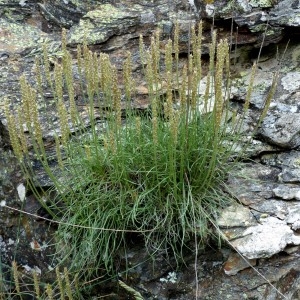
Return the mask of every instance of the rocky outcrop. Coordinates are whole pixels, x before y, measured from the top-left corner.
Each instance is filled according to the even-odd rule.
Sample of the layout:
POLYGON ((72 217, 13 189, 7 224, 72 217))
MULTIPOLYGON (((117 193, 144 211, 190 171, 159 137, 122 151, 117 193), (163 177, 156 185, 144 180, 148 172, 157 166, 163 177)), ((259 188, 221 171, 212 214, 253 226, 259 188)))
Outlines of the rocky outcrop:
POLYGON ((295 34, 299 25, 299 13, 300 7, 298 1, 288 0, 281 1, 279 0, 255 0, 251 1, 243 0, 235 0, 229 1, 221 0, 217 0, 210 4, 205 4, 205 1, 198 1, 202 3, 200 10, 201 16, 210 19, 213 17, 217 20, 221 20, 232 19, 237 26, 243 31, 245 29, 250 33, 254 34, 256 38, 255 45, 259 46, 264 39, 264 45, 279 42, 288 31, 285 29, 292 27, 295 34))
MULTIPOLYGON (((264 41, 265 48, 259 62, 254 89, 250 103, 250 110, 243 128, 245 140, 252 141, 246 152, 251 161, 245 162, 240 170, 228 178, 229 192, 238 200, 222 212, 217 221, 222 233, 230 242, 219 250, 200 251, 196 262, 194 256, 187 252, 186 265, 179 269, 165 261, 163 256, 158 255, 153 263, 140 245, 130 249, 126 258, 127 265, 138 266, 128 271, 127 283, 137 289, 147 299, 194 299, 196 293, 199 299, 285 299, 274 289, 274 285, 288 299, 300 299, 300 271, 299 259, 300 251, 300 154, 299 150, 300 142, 299 106, 298 102, 300 78, 297 68, 300 50, 298 44, 291 42, 281 62, 277 92, 272 99, 269 112, 261 125, 257 136, 253 137, 252 133, 272 82, 272 74, 278 70, 277 50, 271 45, 290 35, 291 27, 296 34, 299 29, 299 1, 245 0, 186 1, 178 0, 170 1, 118 0, 104 1, 49 0, 6 1, 0 2, 1 11, 0 30, 0 222, 0 245, 2 269, 5 274, 14 258, 25 271, 38 270, 47 282, 47 271, 55 266, 50 255, 54 250, 50 245, 54 229, 47 221, 30 215, 47 216, 28 189, 18 165, 10 150, 5 118, 3 111, 5 99, 9 99, 12 106, 20 101, 19 76, 24 72, 34 85, 33 63, 36 56, 42 55, 42 43, 46 43, 50 55, 54 58, 59 57, 61 27, 68 28, 68 45, 71 50, 86 37, 92 50, 109 52, 113 61, 120 69, 126 50, 131 50, 138 89, 136 103, 141 109, 147 107, 147 93, 140 79, 138 57, 138 38, 141 33, 146 41, 157 27, 161 27, 163 40, 172 37, 174 22, 178 21, 180 25, 181 52, 184 59, 186 55, 189 25, 198 22, 201 17, 204 21, 204 32, 203 49, 206 53, 213 19, 218 28, 220 38, 230 37, 231 18, 239 28, 236 41, 239 46, 248 44, 238 49, 231 55, 240 73, 235 81, 231 96, 233 105, 238 106, 244 101, 253 55, 258 51, 252 50, 264 41), (198 274, 198 285, 195 284, 195 269, 198 274), (28 215, 19 213, 18 209, 24 210, 28 215)), ((52 128, 45 128, 45 140, 50 149, 53 141, 53 131, 57 125, 57 121, 48 110, 47 115, 53 118, 52 128)), ((42 172, 36 175, 45 187, 49 185, 42 172)), ((283 54, 285 45, 279 44, 279 53, 283 54)), ((52 95, 46 91, 45 95, 51 104, 52 95)))

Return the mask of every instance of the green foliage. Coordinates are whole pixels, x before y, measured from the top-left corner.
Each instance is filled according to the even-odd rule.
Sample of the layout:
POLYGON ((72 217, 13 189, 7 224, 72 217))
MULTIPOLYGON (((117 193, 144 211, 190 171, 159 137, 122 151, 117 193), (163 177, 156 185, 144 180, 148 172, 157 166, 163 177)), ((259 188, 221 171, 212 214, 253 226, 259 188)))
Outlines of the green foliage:
MULTIPOLYGON (((144 239, 149 253, 154 254, 157 250, 176 255, 177 259, 182 258, 182 250, 195 234, 200 246, 204 246, 210 236, 210 222, 215 219, 220 208, 224 207, 231 200, 224 192, 224 181, 233 164, 231 158, 238 139, 241 119, 229 112, 229 99, 230 79, 228 46, 226 41, 216 42, 216 34, 213 34, 210 50, 210 64, 204 96, 198 95, 198 85, 202 77, 201 54, 202 23, 198 28, 191 30, 191 48, 194 55, 189 55, 187 64, 183 65, 179 58, 178 25, 175 29, 174 42, 169 40, 162 52, 158 32, 152 37, 150 48, 146 51, 141 37, 140 42, 140 54, 149 96, 149 108, 146 113, 140 113, 134 106, 135 91, 130 53, 124 63, 122 84, 117 80, 119 73, 110 61, 108 55, 92 53, 86 45, 78 46, 77 67, 80 79, 76 84, 81 87, 89 117, 90 127, 86 127, 84 116, 75 103, 74 80, 71 55, 66 48, 65 33, 62 40, 63 54, 61 63, 56 62, 54 71, 51 75, 49 62, 46 58, 42 66, 36 62, 37 81, 40 98, 45 83, 53 90, 59 119, 60 133, 55 137, 57 168, 53 170, 43 142, 43 130, 39 120, 39 109, 36 101, 37 93, 27 82, 25 78, 21 79, 22 105, 19 109, 17 127, 8 106, 6 112, 12 145, 25 173, 31 178, 33 170, 29 161, 28 143, 22 129, 22 123, 26 124, 30 134, 30 144, 53 184, 57 197, 50 203, 45 203, 32 179, 29 184, 45 208, 59 224, 57 232, 57 257, 69 264, 71 271, 80 271, 81 276, 91 275, 105 265, 107 272, 113 271, 113 261, 117 254, 126 247, 126 232, 133 232, 144 239), (68 93, 68 101, 63 97, 68 93), (226 125, 231 120, 231 126, 226 125)), ((248 108, 248 99, 245 104, 244 114, 248 108)), ((47 58, 46 47, 43 56, 47 58)))

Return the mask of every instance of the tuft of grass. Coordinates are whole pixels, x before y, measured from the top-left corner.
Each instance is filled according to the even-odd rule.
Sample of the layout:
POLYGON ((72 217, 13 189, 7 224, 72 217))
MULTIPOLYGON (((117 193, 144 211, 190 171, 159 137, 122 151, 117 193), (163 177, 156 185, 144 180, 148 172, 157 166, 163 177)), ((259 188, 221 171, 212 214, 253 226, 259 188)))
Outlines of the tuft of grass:
MULTIPOLYGON (((78 46, 76 65, 80 80, 75 84, 80 87, 87 108, 90 126, 86 128, 84 116, 75 104, 74 79, 71 54, 67 51, 65 31, 62 38, 62 60, 56 62, 53 74, 51 74, 45 46, 43 64, 36 60, 37 80, 37 91, 29 85, 24 76, 21 78, 22 102, 17 114, 17 121, 7 104, 6 111, 9 131, 14 151, 29 179, 28 184, 52 217, 60 223, 57 232, 57 258, 70 264, 70 272, 77 271, 84 277, 93 274, 105 266, 107 273, 113 272, 113 261, 118 252, 126 248, 126 232, 134 232, 144 240, 149 253, 153 254, 157 251, 165 251, 167 255, 174 255, 178 259, 182 259, 182 251, 196 234, 198 246, 204 246, 211 235, 211 220, 215 219, 219 210, 231 201, 224 191, 226 176, 234 164, 231 159, 238 139, 241 119, 230 114, 229 99, 230 84, 229 47, 226 40, 217 41, 216 33, 213 33, 205 94, 201 97, 198 92, 198 85, 202 77, 201 54, 202 26, 201 22, 197 29, 191 28, 191 51, 186 64, 180 63, 178 42, 179 28, 175 27, 173 41, 169 40, 162 51, 159 30, 153 35, 148 51, 140 36, 140 56, 149 96, 149 108, 146 114, 139 113, 134 104, 136 90, 132 73, 132 64, 129 52, 123 66, 122 85, 119 80, 120 75, 107 54, 92 53, 86 45, 78 46), (43 127, 40 122, 40 115, 47 106, 47 102, 38 107, 37 99, 42 99, 43 86, 48 86, 53 91, 59 122, 59 130, 55 137, 57 168, 52 167, 53 157, 48 157, 43 141, 43 127), (29 147, 52 181, 56 195, 55 199, 46 203, 33 178, 33 172, 29 147), (29 138, 24 136, 23 123, 29 131, 29 138)), ((47 286, 48 296, 51 300, 51 287, 47 286)), ((244 114, 248 108, 247 102, 244 107, 244 114)), ((250 99, 251 85, 247 99, 250 99)), ((36 294, 41 293, 36 287, 36 294)))

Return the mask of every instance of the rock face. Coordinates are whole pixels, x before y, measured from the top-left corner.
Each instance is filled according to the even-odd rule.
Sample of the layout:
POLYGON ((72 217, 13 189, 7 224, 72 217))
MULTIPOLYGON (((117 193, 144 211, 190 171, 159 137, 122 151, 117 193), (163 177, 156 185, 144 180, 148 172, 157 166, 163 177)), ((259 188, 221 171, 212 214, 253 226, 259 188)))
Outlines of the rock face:
POLYGON ((128 34, 135 30, 136 26, 139 25, 142 11, 137 9, 136 12, 132 9, 125 10, 122 8, 118 8, 110 4, 103 4, 96 9, 89 12, 83 16, 78 25, 73 27, 70 32, 70 36, 69 41, 70 44, 76 44, 80 41, 84 41, 84 35, 87 35, 87 44, 100 44, 106 41, 113 36, 118 35, 128 34))
POLYGON ((210 4, 208 6, 204 0, 200 8, 201 16, 208 18, 212 18, 213 15, 217 19, 225 20, 223 19, 233 18, 234 22, 241 28, 245 28, 255 35, 256 39, 256 47, 264 40, 264 45, 267 45, 271 43, 278 42, 284 37, 284 29, 290 27, 294 28, 296 33, 300 21, 299 16, 299 11, 300 9, 298 1, 288 0, 281 1, 279 0, 252 0, 254 1, 240 0, 234 1, 217 0, 210 4), (266 33, 264 38, 264 33, 266 33))
MULTIPOLYGON (((55 228, 46 221, 30 215, 47 216, 35 199, 27 190, 24 178, 11 152, 3 109, 7 97, 12 106, 20 101, 19 76, 24 72, 28 78, 34 78, 33 62, 35 58, 42 55, 41 44, 45 42, 50 56, 59 57, 61 27, 68 28, 67 42, 72 51, 86 38, 92 50, 109 52, 113 61, 119 68, 127 50, 131 51, 138 84, 137 102, 141 108, 148 106, 144 98, 148 95, 138 77, 141 66, 137 63, 139 34, 143 35, 146 42, 157 27, 161 28, 163 40, 172 37, 174 24, 177 20, 180 25, 180 52, 186 56, 189 25, 198 22, 201 17, 204 21, 204 34, 203 49, 206 53, 213 18, 221 38, 230 38, 231 18, 240 29, 236 39, 238 45, 246 45, 231 54, 241 73, 235 82, 231 97, 233 104, 238 105, 245 99, 245 88, 249 82, 251 61, 256 47, 263 43, 265 47, 260 58, 252 96, 244 130, 246 140, 252 141, 247 153, 252 160, 228 178, 229 192, 238 200, 222 212, 217 221, 223 235, 228 239, 229 243, 218 251, 199 251, 197 263, 194 255, 186 258, 187 264, 179 269, 167 263, 163 257, 158 255, 153 263, 144 249, 137 246, 131 248, 126 259, 127 265, 138 266, 128 270, 127 283, 141 293, 145 299, 195 299, 225 299, 300 299, 300 151, 299 95, 300 77, 297 67, 299 62, 300 46, 292 41, 281 62, 277 91, 272 99, 269 112, 261 125, 257 136, 253 138, 251 134, 256 125, 259 113, 263 108, 272 80, 272 74, 278 70, 277 51, 271 44, 290 36, 289 32, 297 33, 300 26, 299 1, 261 0, 212 1, 188 0, 147 1, 143 0, 107 1, 46 0, 8 1, 3 0, 0 4, 0 201, 0 244, 2 271, 6 275, 12 260, 16 260, 20 268, 28 272, 34 269, 40 273, 45 281, 51 280, 48 270, 55 266, 49 255, 54 252, 51 239, 55 228), (195 269, 198 275, 198 285, 195 284, 195 269), (28 213, 20 215, 19 208, 28 213)), ((50 148, 53 141, 53 130, 58 125, 54 115, 52 128, 47 128, 45 139, 50 148)), ((38 173, 39 180, 47 187, 42 173, 38 173)), ((278 44, 279 54, 284 52, 285 45, 278 44)), ((50 103, 52 94, 46 94, 50 103)))

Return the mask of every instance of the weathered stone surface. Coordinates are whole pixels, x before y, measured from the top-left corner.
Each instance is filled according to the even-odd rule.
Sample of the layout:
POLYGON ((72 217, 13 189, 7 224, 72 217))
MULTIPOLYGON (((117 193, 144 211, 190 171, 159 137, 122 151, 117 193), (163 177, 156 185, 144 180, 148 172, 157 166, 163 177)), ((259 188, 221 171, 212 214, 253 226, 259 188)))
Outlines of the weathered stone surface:
POLYGON ((299 16, 300 10, 299 3, 298 1, 288 0, 284 0, 282 1, 278 1, 277 5, 273 8, 275 9, 270 10, 270 24, 273 26, 283 26, 287 27, 290 26, 295 27, 299 27, 300 21, 299 16))
POLYGON ((279 219, 281 220, 285 219, 288 214, 288 209, 289 205, 287 202, 279 200, 269 199, 266 201, 262 200, 262 201, 257 203, 251 204, 249 206, 252 210, 252 212, 258 220, 259 219, 261 218, 261 215, 266 216, 270 215, 271 216, 275 216, 279 219))
POLYGON ((271 143, 283 148, 292 149, 300 145, 300 122, 299 113, 273 113, 275 114, 270 114, 264 119, 261 130, 259 132, 264 139, 271 143))
POLYGON ((276 181, 280 172, 277 168, 270 167, 259 164, 244 164, 235 176, 230 176, 228 182, 228 186, 229 192, 237 198, 242 204, 247 205, 261 202, 262 201, 273 197, 273 188, 275 188, 275 184, 274 181, 276 181))
POLYGON ((293 204, 295 205, 289 205, 288 210, 288 214, 285 220, 286 222, 292 226, 292 229, 296 231, 297 230, 300 228, 300 204, 298 203, 293 204))
POLYGON ((53 254, 54 249, 53 245, 50 241, 53 236, 55 229, 46 222, 38 218, 30 216, 18 211, 21 210, 33 215, 44 215, 45 213, 39 204, 33 196, 26 196, 26 189, 23 177, 16 160, 10 150, 4 150, 0 147, 0 245, 2 278, 7 279, 10 275, 10 265, 12 260, 15 260, 21 273, 24 272, 32 276, 33 269, 41 274, 46 281, 50 280, 50 282, 55 278, 55 274, 48 272, 56 265, 49 255, 53 254))
POLYGON ((256 259, 253 259, 249 260, 236 253, 231 253, 228 258, 225 264, 224 265, 224 271, 226 275, 235 275, 240 271, 250 267, 251 266, 255 266, 256 264, 256 259))
POLYGON ((300 181, 300 152, 295 150, 293 150, 286 153, 285 152, 277 154, 267 154, 262 156, 261 161, 269 165, 276 166, 277 166, 281 168, 281 173, 277 176, 279 176, 279 181, 286 183, 299 183, 300 181))
POLYGON ((273 189, 273 191, 275 196, 284 200, 300 200, 300 188, 293 185, 283 184, 282 184, 273 189))
POLYGON ((233 1, 217 0, 212 3, 207 4, 203 1, 200 6, 199 10, 202 16, 208 18, 212 18, 224 20, 224 19, 233 18, 233 19, 239 27, 246 27, 249 31, 255 35, 255 42, 257 46, 264 40, 264 45, 266 45, 280 41, 284 35, 284 27, 299 27, 300 23, 299 14, 299 6, 297 1, 289 0, 276 1, 266 0, 258 1, 260 0, 247 1, 243 0, 233 1))
POLYGON ((248 208, 244 207, 243 205, 235 204, 223 210, 217 221, 218 226, 226 228, 227 227, 247 227, 252 226, 257 224, 257 223, 255 219, 251 213, 248 208))
POLYGON ((247 228, 243 233, 243 237, 242 238, 231 241, 232 245, 243 255, 249 259, 253 259, 270 257, 275 254, 283 250, 286 246, 290 244, 295 245, 300 245, 300 237, 296 235, 290 227, 285 222, 273 217, 268 217, 266 218, 261 218, 260 220, 261 224, 247 228))
POLYGON ((290 72, 281 78, 280 82, 284 89, 290 94, 294 93, 298 91, 300 86, 300 72, 294 71, 296 72, 290 72))
MULTIPOLYGON (((222 213, 218 221, 223 233, 231 242, 233 246, 249 259, 258 258, 269 257, 283 250, 290 244, 299 245, 300 239, 296 232, 299 227, 299 212, 300 203, 297 201, 299 189, 298 185, 280 183, 280 169, 274 167, 257 164, 247 164, 237 174, 237 176, 229 179, 230 192, 248 207, 243 206, 236 214, 237 219, 234 218, 235 213, 232 207, 226 208, 222 213), (246 228, 242 221, 238 226, 239 220, 239 216, 243 215, 242 220, 247 220, 251 214, 252 225, 246 228), (252 209, 247 214, 248 208, 252 209)), ((268 162, 269 165, 280 166, 289 158, 286 152, 282 154, 273 154, 264 156, 264 162, 268 162), (282 162, 277 165, 276 161, 282 162), (279 160, 278 156, 282 157, 279 160)), ((297 151, 294 151, 294 157, 291 158, 292 162, 297 156, 297 151)), ((231 268, 235 269, 234 264, 231 268)), ((237 261, 238 266, 240 261, 237 261)))
POLYGON ((68 43, 73 44, 81 43, 84 39, 85 34, 86 35, 87 43, 90 44, 100 44, 106 41, 114 35, 128 34, 139 24, 140 20, 141 11, 132 9, 131 10, 127 10, 120 8, 118 8, 110 4, 104 4, 99 6, 96 10, 89 11, 87 14, 82 17, 80 21, 78 26, 74 26, 71 31, 69 36, 68 43))
MULTIPOLYGON (((41 13, 49 22, 62 27, 69 28, 75 24, 79 22, 80 18, 87 12, 81 4, 80 6, 81 1, 60 1, 54 0, 56 1, 44 1, 44 3, 37 3, 38 6, 41 13)), ((87 1, 89 2, 85 8, 88 8, 88 5, 92 6, 91 1, 87 1)))
MULTIPOLYGON (((260 45, 268 19, 270 24, 264 44, 273 43, 281 38, 290 30, 283 30, 287 26, 299 27, 298 13, 299 7, 297 1, 255 1, 239 0, 235 1, 215 0, 213 4, 207 4, 203 1, 147 1, 143 0, 107 1, 46 0, 36 1, 2 0, 0 4, 1 15, 0 28, 0 201, 0 233, 1 261, 8 265, 14 257, 22 270, 41 270, 44 281, 48 281, 46 270, 54 266, 48 259, 54 251, 49 245, 54 230, 47 222, 21 214, 22 226, 18 222, 20 218, 19 213, 8 209, 5 205, 37 215, 45 215, 32 195, 24 194, 25 182, 10 151, 5 119, 3 113, 4 95, 10 99, 13 106, 20 101, 18 78, 24 72, 34 85, 33 61, 35 56, 41 55, 41 43, 47 40, 49 51, 54 58, 59 56, 59 35, 50 28, 71 27, 68 35, 71 46, 83 42, 82 25, 86 25, 93 51, 110 51, 113 61, 120 70, 126 50, 131 50, 136 78, 140 89, 138 93, 141 107, 148 107, 145 100, 147 94, 139 75, 138 37, 142 33, 146 42, 155 28, 161 27, 163 40, 172 37, 174 21, 179 20, 181 35, 180 50, 184 58, 187 48, 189 24, 197 23, 199 16, 205 17, 203 50, 207 52, 207 42, 210 36, 210 20, 214 19, 219 27, 219 38, 230 37, 230 30, 224 26, 232 16, 236 24, 240 26, 237 44, 260 45), (17 242, 16 228, 20 228, 21 236, 17 242), (188 11, 191 3, 194 11, 188 11), (116 12, 108 18, 106 14, 116 12)), ((294 148, 299 145, 298 105, 300 82, 298 68, 300 45, 291 44, 281 66, 282 75, 278 83, 278 90, 272 100, 270 113, 261 126, 260 136, 266 140, 259 140, 252 136, 272 80, 272 72, 277 71, 276 49, 268 48, 268 53, 261 56, 255 82, 255 87, 250 102, 250 109, 244 129, 245 140, 253 139, 252 148, 244 154, 261 163, 244 163, 239 175, 229 177, 229 192, 241 202, 224 210, 218 221, 225 236, 245 255, 258 258, 259 271, 290 299, 299 299, 300 270, 299 261, 299 247, 290 247, 299 244, 300 215, 298 185, 300 181, 299 152, 294 148), (277 251, 284 251, 287 255, 277 255, 277 251)), ((122 278, 144 295, 145 299, 194 299, 196 292, 199 299, 239 299, 278 300, 281 296, 259 275, 245 264, 235 255, 230 258, 224 248, 221 252, 210 250, 204 253, 199 251, 198 261, 189 253, 186 258, 187 264, 176 270, 176 263, 168 264, 164 257, 158 254, 154 264, 144 249, 129 249, 124 269, 131 265, 130 276, 122 278), (195 283, 195 268, 198 273, 198 289, 195 283), (239 271, 239 276, 226 276, 224 269, 229 275, 239 271)), ((245 98, 251 65, 252 47, 248 46, 236 51, 232 56, 240 65, 241 74, 237 85, 231 96, 236 106, 242 105, 245 98)), ((43 128, 47 146, 52 147, 53 134, 59 130, 54 107, 49 115, 52 120, 52 128, 43 128)), ((37 176, 41 184, 48 187, 49 181, 37 166, 37 176)), ((52 95, 48 93, 47 101, 52 102, 52 95)))
POLYGON ((13 21, 24 22, 27 18, 27 17, 31 15, 32 11, 32 7, 33 5, 32 3, 28 4, 23 0, 2 0, 0 4, 0 15, 2 19, 2 17, 7 18, 13 21))
POLYGON ((0 20, 1 31, 0 34, 0 52, 3 58, 4 52, 8 55, 17 54, 28 55, 32 49, 37 47, 41 41, 41 39, 46 38, 46 34, 38 29, 31 26, 24 26, 24 24, 20 24, 16 22, 11 22, 4 18, 0 20))

